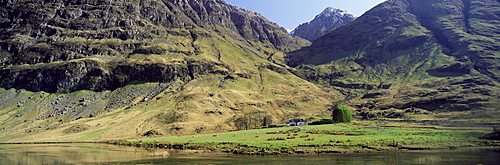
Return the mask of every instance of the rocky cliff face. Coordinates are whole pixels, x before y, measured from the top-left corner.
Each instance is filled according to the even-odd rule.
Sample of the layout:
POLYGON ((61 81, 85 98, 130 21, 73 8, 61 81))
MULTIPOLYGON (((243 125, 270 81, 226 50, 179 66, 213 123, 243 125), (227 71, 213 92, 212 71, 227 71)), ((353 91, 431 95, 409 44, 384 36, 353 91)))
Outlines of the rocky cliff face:
MULTIPOLYGON (((122 82, 116 82, 113 77, 115 73, 119 72, 121 63, 115 61, 126 60, 135 55, 142 54, 146 55, 153 54, 171 56, 182 58, 204 54, 198 42, 204 38, 211 37, 229 37, 248 47, 254 44, 270 48, 256 53, 263 53, 271 55, 275 51, 289 51, 308 43, 294 38, 287 35, 285 30, 277 25, 268 21, 260 15, 254 12, 228 5, 224 1, 212 0, 195 1, 191 0, 181 0, 129 1, 125 0, 103 1, 6 1, 1 1, 2 7, 1 14, 0 48, 1 86, 8 88, 14 87, 37 91, 47 89, 46 92, 65 91, 74 91, 80 89, 89 89, 93 90, 114 89, 131 81, 154 81, 166 79, 177 76, 166 75, 162 78, 153 79, 139 76, 131 76, 122 82), (106 60, 100 62, 88 62, 93 60, 74 61, 68 64, 46 65, 60 61, 65 62, 73 60, 87 58, 93 56, 108 56, 106 60), (42 68, 39 72, 26 66, 22 67, 16 67, 23 64, 32 65, 37 68, 42 68), (33 76, 44 80, 45 84, 37 80, 32 80, 33 76), (65 81, 79 80, 81 85, 65 81), (48 84, 67 84, 54 86, 45 86, 48 84), (98 87, 93 87, 95 83, 104 84, 98 87), (99 82, 93 82, 93 77, 97 77, 99 82), (74 74, 62 74, 79 70, 74 74), (74 67, 73 64, 83 64, 74 67), (46 64, 34 66, 41 63, 46 64)), ((154 68, 140 67, 153 65, 158 66, 164 65, 160 62, 149 61, 148 64, 131 64, 130 59, 127 65, 133 65, 136 70, 148 70, 154 68)), ((154 72, 165 72, 169 67, 156 67, 154 72)), ((136 74, 145 75, 137 71, 136 74)))
POLYGON ((291 32, 291 35, 301 37, 310 41, 313 41, 329 32, 333 29, 345 24, 351 22, 356 19, 353 15, 344 10, 328 7, 323 12, 319 14, 311 21, 300 25, 291 32))
POLYGON ((124 86, 133 81, 141 81, 167 83, 176 80, 180 80, 184 82, 188 82, 194 79, 199 75, 213 74, 217 74, 214 69, 217 64, 208 62, 204 63, 192 61, 177 64, 173 63, 159 63, 139 64, 131 62, 103 63, 90 59, 85 59, 59 64, 39 64, 34 68, 30 67, 28 68, 20 66, 9 69, 2 70, 0 74, 2 78, 1 83, 6 88, 11 88, 24 89, 37 92, 42 91, 53 93, 67 93, 79 90, 88 90, 97 91, 112 90, 124 86), (55 65, 50 67, 45 65, 55 65))

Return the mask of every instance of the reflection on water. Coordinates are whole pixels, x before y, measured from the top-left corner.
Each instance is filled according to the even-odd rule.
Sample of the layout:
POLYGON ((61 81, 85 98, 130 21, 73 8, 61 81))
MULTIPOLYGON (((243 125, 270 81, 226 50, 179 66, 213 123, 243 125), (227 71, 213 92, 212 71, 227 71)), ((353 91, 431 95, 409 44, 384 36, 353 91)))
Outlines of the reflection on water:
POLYGON ((26 145, 0 145, 0 164, 64 164, 87 163, 105 162, 128 161, 138 160, 146 158, 149 153, 148 151, 140 148, 127 147, 99 144, 34 144, 26 145))
POLYGON ((149 150, 140 148, 99 144, 35 144, 33 145, 0 145, 0 164, 98 164, 486 164, 498 164, 500 161, 500 149, 472 149, 428 151, 389 153, 361 154, 327 155, 302 155, 280 156, 246 156, 218 153, 200 153, 192 151, 166 150, 149 150))

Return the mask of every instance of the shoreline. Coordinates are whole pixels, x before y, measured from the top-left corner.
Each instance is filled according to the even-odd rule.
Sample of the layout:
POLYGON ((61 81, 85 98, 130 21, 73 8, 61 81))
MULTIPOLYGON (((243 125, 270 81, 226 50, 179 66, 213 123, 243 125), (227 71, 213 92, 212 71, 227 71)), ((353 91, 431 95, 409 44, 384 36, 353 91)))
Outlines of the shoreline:
POLYGON ((83 142, 12 142, 4 143, 0 143, 0 145, 16 145, 33 144, 89 144, 94 143, 98 144, 99 143, 104 143, 102 142, 85 142, 81 141, 83 142))
MULTIPOLYGON (((426 151, 447 150, 488 150, 488 149, 500 151, 500 141, 488 140, 493 145, 477 146, 442 147, 432 148, 404 146, 399 148, 395 147, 389 150, 379 150, 375 148, 360 146, 351 146, 351 148, 340 149, 338 148, 327 148, 330 147, 340 147, 335 145, 319 145, 313 146, 303 145, 299 146, 285 147, 278 149, 268 149, 253 147, 254 146, 232 144, 232 147, 224 147, 220 150, 212 149, 221 146, 217 145, 213 145, 186 143, 185 144, 179 143, 150 143, 142 144, 126 143, 115 141, 76 142, 22 142, 0 143, 0 145, 33 145, 56 144, 101 144, 123 146, 149 149, 172 150, 176 150, 190 152, 194 154, 214 153, 240 155, 279 155, 284 156, 291 155, 318 155, 341 154, 359 154, 382 153, 389 153, 426 151)), ((479 144, 485 141, 477 141, 479 144)), ((228 145, 232 143, 224 143, 228 145)))

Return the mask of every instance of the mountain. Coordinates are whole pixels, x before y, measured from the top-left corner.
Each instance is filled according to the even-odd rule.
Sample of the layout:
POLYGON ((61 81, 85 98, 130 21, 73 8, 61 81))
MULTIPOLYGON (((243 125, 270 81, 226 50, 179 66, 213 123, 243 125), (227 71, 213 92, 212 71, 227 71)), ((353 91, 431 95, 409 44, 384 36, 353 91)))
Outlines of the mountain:
POLYGON ((64 141, 97 140, 123 138, 136 138, 153 135, 175 135, 257 128, 270 123, 280 123, 294 117, 310 117, 316 115, 327 115, 327 110, 333 101, 341 99, 341 95, 335 91, 319 87, 290 73, 291 68, 284 64, 284 54, 310 44, 307 40, 288 35, 286 30, 257 13, 230 5, 221 0, 114 0, 106 1, 84 0, 72 1, 52 0, 48 1, 10 0, 0 0, 0 7, 0 136, 0 141, 64 141))
POLYGON ((344 24, 351 22, 356 19, 353 15, 344 10, 328 7, 323 12, 319 14, 311 21, 300 25, 291 32, 291 35, 301 37, 310 41, 313 41, 334 29, 344 24))
POLYGON ((499 104, 500 58, 500 12, 500 2, 495 0, 435 0, 431 1, 411 0, 389 0, 373 8, 351 23, 341 26, 314 41, 311 46, 289 53, 287 57, 289 65, 297 68, 296 74, 308 80, 333 87, 350 89, 351 94, 359 97, 346 104, 356 107, 360 114, 366 114, 371 113, 371 117, 384 116, 394 113, 412 112, 416 107, 419 111, 426 112, 445 113, 454 118, 491 118, 500 114, 496 108, 499 104))

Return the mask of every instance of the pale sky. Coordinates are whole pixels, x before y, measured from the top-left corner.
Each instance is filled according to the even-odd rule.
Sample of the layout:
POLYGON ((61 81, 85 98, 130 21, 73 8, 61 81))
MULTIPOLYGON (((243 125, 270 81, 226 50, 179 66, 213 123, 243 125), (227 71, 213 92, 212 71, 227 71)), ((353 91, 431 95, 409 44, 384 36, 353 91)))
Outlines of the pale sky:
POLYGON ((359 16, 373 7, 386 0, 224 0, 229 4, 254 11, 259 13, 271 21, 279 24, 279 25, 288 29, 293 29, 299 25, 299 24, 311 21, 315 16, 323 11, 327 7, 332 7, 346 10, 356 16, 359 16))

